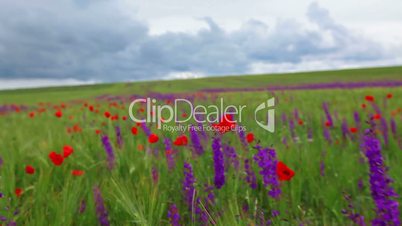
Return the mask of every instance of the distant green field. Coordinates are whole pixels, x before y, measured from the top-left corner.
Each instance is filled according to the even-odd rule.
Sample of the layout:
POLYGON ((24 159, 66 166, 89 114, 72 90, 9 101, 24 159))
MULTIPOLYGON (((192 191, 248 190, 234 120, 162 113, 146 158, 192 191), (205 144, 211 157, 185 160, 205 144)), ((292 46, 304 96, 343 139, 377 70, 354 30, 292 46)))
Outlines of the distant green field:
POLYGON ((72 87, 62 87, 46 88, 0 91, 0 103, 30 103, 60 101, 65 101, 74 99, 87 98, 105 94, 119 95, 120 94, 143 94, 149 92, 178 93, 179 92, 191 92, 207 88, 255 88, 264 87, 272 85, 288 85, 318 83, 344 82, 402 80, 402 66, 397 67, 389 67, 341 70, 312 72, 276 74, 244 75, 233 76, 213 77, 184 80, 154 81, 142 82, 89 85, 72 87))

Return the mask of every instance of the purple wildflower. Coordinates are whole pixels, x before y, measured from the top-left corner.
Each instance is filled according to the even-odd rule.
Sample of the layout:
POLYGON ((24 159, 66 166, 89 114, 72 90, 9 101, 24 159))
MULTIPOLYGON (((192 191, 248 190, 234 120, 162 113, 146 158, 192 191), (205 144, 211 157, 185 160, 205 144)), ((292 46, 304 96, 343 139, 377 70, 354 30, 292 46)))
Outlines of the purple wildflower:
POLYGON ((175 204, 171 204, 169 207, 167 216, 169 220, 170 224, 170 225, 175 226, 180 226, 180 217, 177 206, 175 204))
POLYGON ((224 159, 221 146, 221 141, 219 137, 215 137, 213 140, 212 145, 213 152, 214 166, 215 177, 214 180, 215 186, 218 190, 219 189, 225 184, 224 159))
POLYGON ((270 186, 270 190, 268 193, 271 197, 275 198, 279 198, 281 191, 279 186, 279 182, 276 171, 278 161, 277 160, 275 149, 269 148, 263 148, 259 146, 256 147, 258 151, 254 156, 254 160, 258 165, 261 169, 260 174, 262 175, 263 179, 264 186, 266 187, 270 186))
POLYGON ((353 115, 354 116, 354 120, 356 127, 356 128, 360 128, 361 124, 360 115, 359 117, 359 112, 355 111, 353 115))
POLYGON ((311 127, 308 127, 307 130, 307 140, 308 142, 312 142, 313 140, 313 131, 311 127))
POLYGON ((122 148, 123 142, 121 134, 121 130, 119 126, 116 126, 115 128, 116 136, 117 144, 120 149, 122 148))
POLYGON ((252 189, 256 189, 257 187, 256 176, 254 172, 251 167, 249 158, 244 160, 244 166, 247 177, 246 175, 246 181, 250 186, 252 189))
POLYGON ((214 191, 214 186, 211 186, 207 184, 205 184, 204 187, 205 187, 204 190, 207 195, 205 199, 206 200, 206 204, 213 205, 215 202, 215 195, 213 191, 214 191))
POLYGON ((297 108, 295 108, 294 111, 294 118, 295 120, 299 120, 299 113, 297 108))
POLYGON ((103 200, 101 192, 99 188, 100 187, 95 186, 93 189, 94 199, 95 200, 96 212, 100 225, 105 226, 109 226, 110 224, 108 218, 108 213, 103 200))
POLYGON ((242 129, 238 129, 235 131, 237 131, 239 138, 240 141, 243 147, 246 148, 248 147, 248 143, 246 139, 245 131, 242 129))
MULTIPOLYGON (((231 164, 236 171, 239 169, 239 162, 237 154, 234 148, 235 147, 233 147, 229 145, 224 145, 223 151, 225 158, 225 165, 229 166, 231 164)), ((230 167, 226 167, 227 170, 230 167)))
POLYGON ((388 145, 389 141, 388 132, 388 129, 389 131, 386 119, 383 117, 381 117, 380 121, 381 129, 385 145, 388 145))
POLYGON ((282 143, 286 146, 284 147, 288 147, 287 137, 285 136, 283 136, 282 141, 282 143))
POLYGON ((281 120, 283 125, 286 125, 287 121, 287 117, 286 113, 282 113, 281 116, 281 120))
POLYGON ((195 212, 198 217, 199 221, 198 220, 199 225, 205 226, 208 225, 209 221, 209 218, 207 213, 205 209, 203 208, 206 208, 201 201, 200 197, 199 199, 198 197, 196 200, 196 205, 195 212))
POLYGON ((370 182, 371 194, 373 198, 374 202, 376 206, 376 218, 372 220, 372 225, 400 225, 399 215, 400 216, 398 207, 399 203, 395 200, 398 196, 394 189, 390 185, 392 181, 387 174, 387 170, 382 156, 380 142, 374 135, 372 130, 367 130, 363 138, 362 148, 368 160, 370 168, 370 182))
POLYGON ((4 222, 8 220, 7 219, 5 216, 0 215, 0 221, 4 222))
POLYGON ((271 215, 272 217, 276 217, 280 215, 280 211, 278 210, 271 210, 271 215))
POLYGON ((173 152, 171 142, 172 141, 168 138, 164 138, 165 150, 166 150, 165 153, 166 158, 168 167, 169 170, 173 170, 175 167, 175 160, 174 160, 172 152, 173 152))
POLYGON ((105 136, 102 136, 102 141, 107 157, 108 167, 110 170, 113 169, 113 168, 115 164, 115 157, 112 146, 111 145, 109 138, 107 135, 103 135, 105 136))
POLYGON ((331 135, 329 130, 328 127, 324 126, 323 133, 324 137, 327 141, 327 142, 331 144, 332 142, 331 135))
POLYGON ((183 190, 184 194, 186 203, 191 213, 193 209, 193 202, 195 194, 195 189, 194 185, 195 181, 195 178, 193 174, 193 170, 191 164, 186 162, 184 164, 184 171, 183 190))
POLYGON ((365 226, 365 220, 364 216, 360 214, 355 212, 355 209, 353 205, 352 200, 350 195, 345 194, 344 197, 345 199, 348 203, 348 208, 342 210, 342 213, 346 216, 353 222, 357 225, 360 226, 365 226))
POLYGON ((320 163, 320 174, 321 176, 325 176, 325 165, 324 161, 321 160, 320 163))
POLYGON ((86 209, 86 204, 85 200, 82 200, 80 203, 79 211, 78 211, 81 215, 86 209))
POLYGON ((195 128, 191 124, 190 129, 190 137, 192 144, 194 152, 196 155, 201 156, 204 152, 204 150, 200 140, 197 132, 195 128))
POLYGON ((322 105, 323 109, 325 113, 327 122, 328 122, 331 127, 333 126, 333 120, 329 110, 328 104, 325 101, 322 105))
POLYGON ((295 126, 294 121, 293 119, 289 119, 289 128, 291 135, 291 136, 293 140, 294 141, 296 142, 297 141, 297 137, 295 131, 295 126))
POLYGON ((153 183, 156 184, 157 184, 159 178, 159 174, 157 169, 155 168, 157 167, 152 167, 151 173, 152 175, 153 183))
POLYGON ((151 131, 147 125, 145 124, 147 123, 141 123, 141 127, 144 132, 148 138, 150 136, 152 132, 151 131))
POLYGON ((346 140, 349 134, 349 130, 346 119, 343 119, 341 126, 342 134, 343 139, 346 140))
POLYGON ((249 206, 247 202, 244 202, 242 206, 242 210, 245 214, 246 213, 249 211, 249 206))

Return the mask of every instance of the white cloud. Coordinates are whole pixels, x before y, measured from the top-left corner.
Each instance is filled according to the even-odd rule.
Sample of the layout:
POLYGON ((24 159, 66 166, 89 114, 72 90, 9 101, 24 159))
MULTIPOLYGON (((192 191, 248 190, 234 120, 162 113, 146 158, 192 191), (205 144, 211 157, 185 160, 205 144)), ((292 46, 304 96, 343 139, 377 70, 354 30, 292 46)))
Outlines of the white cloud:
MULTIPOLYGON (((190 20, 186 20, 188 14, 184 13, 185 9, 190 9, 184 1, 182 6, 175 0, 169 5, 158 3, 151 1, 150 5, 160 17, 153 17, 149 23, 144 20, 144 6, 131 5, 122 0, 82 1, 62 0, 58 1, 40 0, 36 3, 18 0, 3 2, 0 11, 0 79, 74 79, 80 81, 126 81, 149 80, 172 78, 186 78, 198 76, 301 70, 312 70, 364 65, 373 66, 387 62, 402 63, 402 41, 388 42, 368 36, 363 32, 356 31, 338 22, 329 10, 316 3, 308 4, 304 1, 297 3, 298 11, 287 5, 292 11, 281 15, 282 3, 269 9, 267 1, 260 1, 258 7, 241 0, 227 6, 226 11, 219 16, 213 9, 208 14, 207 10, 212 2, 192 2, 201 4, 200 9, 195 9, 190 20), (274 10, 273 18, 265 20, 249 19, 237 24, 237 28, 227 29, 237 11, 249 15, 254 9, 257 15, 274 10), (167 19, 171 31, 159 32, 152 31, 152 21, 167 19), (188 24, 181 27, 174 24, 188 24), (194 31, 186 28, 197 27, 194 31)), ((220 2, 215 6, 223 10, 225 4, 220 2)))
POLYGON ((0 77, 0 90, 14 89, 25 88, 32 88, 47 87, 68 86, 72 86, 90 84, 95 84, 98 82, 94 81, 82 81, 74 79, 1 79, 0 77))

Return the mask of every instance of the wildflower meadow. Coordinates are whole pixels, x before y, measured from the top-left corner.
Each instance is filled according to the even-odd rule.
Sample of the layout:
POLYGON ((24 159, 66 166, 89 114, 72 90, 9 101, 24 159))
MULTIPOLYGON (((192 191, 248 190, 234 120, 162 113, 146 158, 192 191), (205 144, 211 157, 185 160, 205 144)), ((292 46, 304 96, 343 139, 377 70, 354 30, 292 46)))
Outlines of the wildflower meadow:
POLYGON ((402 193, 402 138, 401 134, 402 104, 402 67, 276 75, 240 76, 188 80, 110 84, 76 87, 33 89, 0 92, 0 225, 175 225, 400 225, 402 193), (245 106, 241 115, 228 112, 211 116, 194 114, 184 105, 175 109, 177 119, 169 121, 166 110, 153 121, 145 120, 149 114, 151 119, 158 113, 144 102, 134 105, 131 109, 132 114, 145 122, 133 121, 129 110, 130 103, 141 98, 154 98, 153 106, 174 106, 175 100, 183 99, 197 106, 222 105, 245 106), (257 107, 272 97, 275 101, 275 116, 268 119, 265 110, 260 116, 254 112, 257 107), (269 132, 257 124, 258 119, 262 125, 274 121, 275 131, 269 132))

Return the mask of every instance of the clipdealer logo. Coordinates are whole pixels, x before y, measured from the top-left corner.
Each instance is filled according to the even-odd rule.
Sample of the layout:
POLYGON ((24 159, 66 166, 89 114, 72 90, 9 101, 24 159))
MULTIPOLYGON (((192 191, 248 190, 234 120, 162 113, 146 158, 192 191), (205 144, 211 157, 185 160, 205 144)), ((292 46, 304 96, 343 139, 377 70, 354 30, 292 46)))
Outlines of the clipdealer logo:
MULTIPOLYGON (((145 123, 149 122, 156 123, 158 129, 162 129, 162 123, 167 123, 171 122, 180 123, 184 123, 193 120, 199 123, 218 123, 221 117, 225 117, 228 115, 236 116, 237 120, 231 119, 231 122, 236 123, 241 123, 243 111, 248 106, 244 105, 227 105, 225 108, 223 98, 220 98, 220 102, 219 105, 195 105, 190 101, 186 99, 181 99, 179 98, 174 100, 173 106, 166 104, 158 105, 156 99, 152 98, 139 98, 131 102, 129 106, 129 116, 132 121, 138 123, 145 123), (143 105, 146 104, 146 114, 145 118, 138 118, 133 114, 134 110, 137 105, 143 105), (179 111, 184 108, 189 109, 189 114, 185 117, 179 118, 179 111)), ((258 126, 272 133, 275 131, 275 110, 273 109, 275 106, 275 98, 273 97, 262 103, 257 106, 254 112, 254 118, 258 126), (258 120, 257 113, 264 110, 268 111, 267 112, 266 116, 267 122, 265 125, 264 120, 258 120)))

